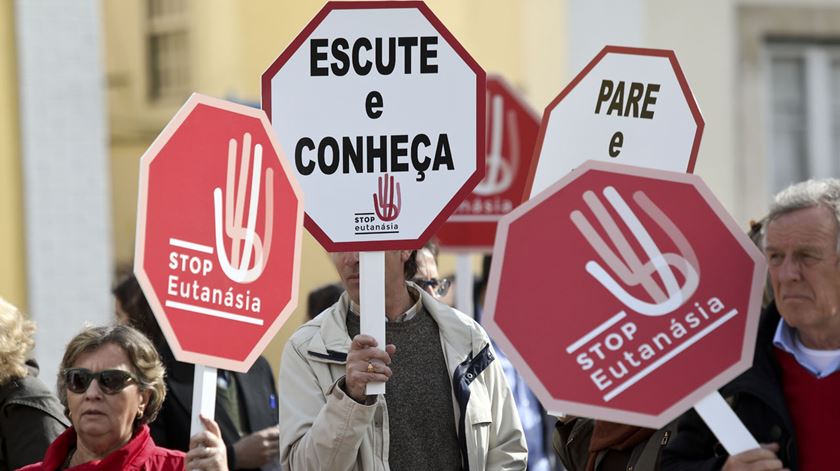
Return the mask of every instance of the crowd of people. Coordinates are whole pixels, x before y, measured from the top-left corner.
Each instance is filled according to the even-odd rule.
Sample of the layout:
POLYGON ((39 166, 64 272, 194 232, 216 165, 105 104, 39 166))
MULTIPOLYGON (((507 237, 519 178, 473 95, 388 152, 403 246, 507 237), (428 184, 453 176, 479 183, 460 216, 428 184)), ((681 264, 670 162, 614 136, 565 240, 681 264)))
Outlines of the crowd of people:
POLYGON ((0 470, 62 470, 372 470, 584 470, 824 470, 837 468, 833 429, 840 412, 840 272, 840 179, 798 182, 775 196, 768 215, 750 227, 750 235, 765 252, 770 273, 751 368, 719 390, 761 446, 732 456, 692 409, 660 431, 578 417, 548 418, 532 393, 480 325, 483 283, 477 285, 476 313, 461 313, 444 302, 450 283, 439 275, 434 244, 415 251, 391 251, 385 253, 385 305, 387 346, 361 333, 359 254, 350 252, 330 254, 341 282, 312 291, 308 299, 310 320, 299 327, 285 345, 276 384, 267 360, 261 356, 247 373, 218 371, 216 417, 201 417, 205 430, 189 437, 194 366, 176 361, 135 278, 128 276, 114 287, 116 317, 112 325, 83 328, 67 345, 56 382, 56 396, 38 375, 38 365, 31 356, 35 326, 17 309, 0 298, 0 470), (367 395, 368 383, 386 383, 386 394, 367 395))

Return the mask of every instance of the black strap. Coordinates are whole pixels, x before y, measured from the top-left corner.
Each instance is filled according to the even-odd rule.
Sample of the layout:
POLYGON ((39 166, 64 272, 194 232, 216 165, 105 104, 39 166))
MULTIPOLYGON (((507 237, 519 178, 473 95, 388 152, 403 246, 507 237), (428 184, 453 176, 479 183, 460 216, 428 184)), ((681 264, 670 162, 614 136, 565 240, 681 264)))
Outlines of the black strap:
POLYGON ((458 434, 462 457, 462 470, 469 470, 468 450, 466 444, 466 413, 467 407, 471 393, 469 387, 472 381, 476 379, 492 362, 495 358, 493 354, 490 350, 489 342, 474 358, 472 352, 455 370, 453 374, 453 385, 455 396, 459 406, 460 413, 458 434))

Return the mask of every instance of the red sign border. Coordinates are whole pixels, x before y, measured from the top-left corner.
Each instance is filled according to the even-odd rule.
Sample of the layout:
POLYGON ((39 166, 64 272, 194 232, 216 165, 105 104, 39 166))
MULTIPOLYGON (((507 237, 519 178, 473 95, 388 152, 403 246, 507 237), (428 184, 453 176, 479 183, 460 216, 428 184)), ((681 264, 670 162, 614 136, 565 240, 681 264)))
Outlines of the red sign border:
POLYGON ((302 243, 303 193, 288 161, 266 115, 262 110, 200 94, 194 92, 168 123, 140 159, 140 170, 138 190, 138 206, 135 239, 134 265, 133 270, 163 333, 175 357, 180 361, 240 372, 247 372, 291 315, 298 305, 302 243), (295 229, 295 234, 292 281, 289 301, 269 326, 244 360, 238 361, 222 357, 192 352, 183 349, 166 316, 165 311, 144 268, 146 228, 149 178, 149 169, 151 164, 178 129, 198 105, 204 105, 252 117, 260 120, 277 155, 279 163, 298 201, 295 229))
POLYGON ((532 161, 533 168, 529 174, 530 179, 525 186, 525 199, 531 194, 533 184, 547 129, 550 116, 553 110, 591 71, 606 55, 612 53, 619 54, 663 57, 669 60, 687 103, 697 125, 686 171, 689 174, 693 173, 705 125, 701 112, 673 50, 606 45, 560 93, 560 94, 545 107, 535 149, 535 157, 532 161))
POLYGON ((434 14, 423 1, 329 1, 325 5, 284 50, 279 57, 272 62, 261 77, 261 101, 263 110, 271 121, 271 80, 332 10, 395 9, 418 9, 476 75, 476 130, 476 167, 473 173, 431 222, 424 232, 416 239, 408 239, 377 241, 333 242, 329 237, 305 211, 303 224, 313 237, 329 252, 354 251, 411 250, 421 248, 457 208, 460 203, 484 177, 485 137, 484 123, 486 116, 485 96, 486 92, 486 73, 478 63, 434 14))
POLYGON ((593 160, 589 160, 503 217, 499 222, 488 284, 484 315, 482 323, 488 333, 506 354, 529 386, 549 413, 555 415, 569 414, 658 429, 668 423, 752 366, 758 324, 767 270, 765 257, 723 206, 702 179, 696 175, 593 160), (740 360, 724 370, 694 391, 656 415, 629 412, 618 409, 555 399, 520 355, 514 345, 495 321, 495 310, 509 228, 512 223, 590 170, 673 181, 693 185, 701 196, 713 210, 747 254, 755 262, 752 279, 745 331, 746 336, 742 345, 740 360))

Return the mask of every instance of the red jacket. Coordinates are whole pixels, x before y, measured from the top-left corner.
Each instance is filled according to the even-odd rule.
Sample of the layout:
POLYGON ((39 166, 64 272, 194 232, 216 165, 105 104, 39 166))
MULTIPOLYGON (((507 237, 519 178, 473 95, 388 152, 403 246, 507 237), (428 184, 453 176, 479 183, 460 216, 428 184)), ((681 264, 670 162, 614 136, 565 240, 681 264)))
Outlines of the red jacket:
MULTIPOLYGON (((185 456, 183 452, 157 447, 150 435, 148 426, 144 425, 136 432, 134 436, 127 444, 98 461, 93 461, 66 469, 70 471, 183 471, 185 467, 185 456)), ((67 458, 68 452, 75 444, 77 439, 75 430, 71 427, 59 436, 47 449, 43 462, 26 466, 17 471, 54 471, 59 470, 67 458)))

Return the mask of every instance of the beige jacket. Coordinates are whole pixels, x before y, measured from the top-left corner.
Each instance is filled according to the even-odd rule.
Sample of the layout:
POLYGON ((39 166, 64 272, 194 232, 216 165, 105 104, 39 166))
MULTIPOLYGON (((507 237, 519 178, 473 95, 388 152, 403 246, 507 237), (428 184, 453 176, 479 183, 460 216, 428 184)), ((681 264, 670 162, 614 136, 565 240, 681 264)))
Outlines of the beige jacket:
MULTIPOLYGON (((337 471, 388 471, 388 414, 384 396, 379 396, 373 405, 361 405, 345 394, 339 385, 344 381, 346 356, 351 343, 345 321, 349 300, 346 292, 337 303, 298 329, 285 346, 279 373, 280 448, 283 469, 291 471, 312 470, 337 471)), ((473 320, 410 285, 413 291, 421 292, 423 305, 438 324, 442 347, 453 385, 452 398, 462 457, 466 459, 469 471, 525 470, 527 458, 526 443, 512 394, 484 330, 473 320)))

